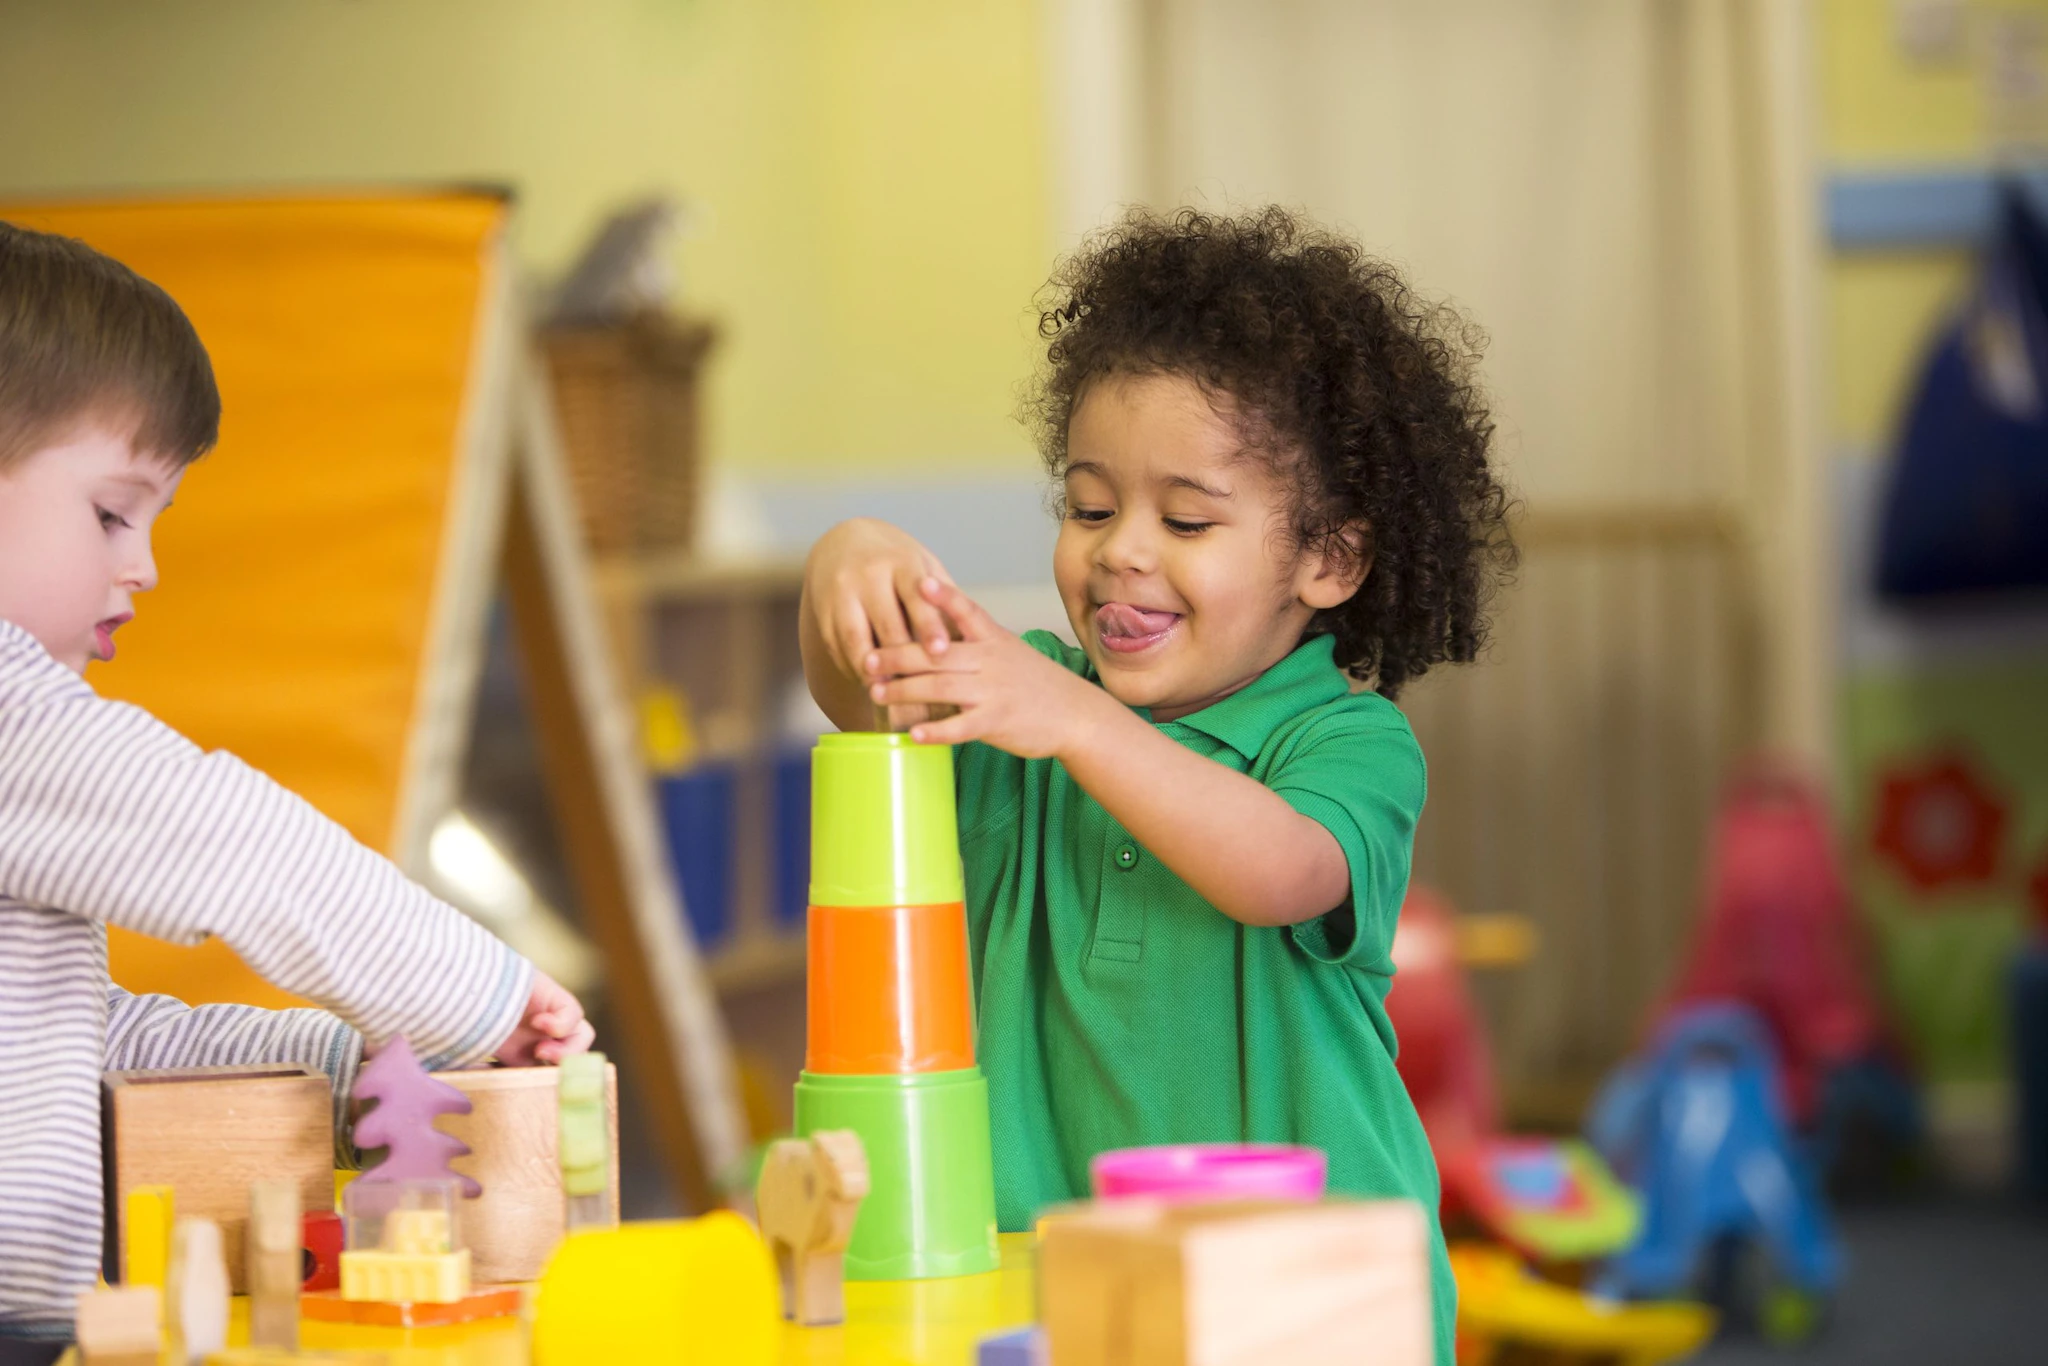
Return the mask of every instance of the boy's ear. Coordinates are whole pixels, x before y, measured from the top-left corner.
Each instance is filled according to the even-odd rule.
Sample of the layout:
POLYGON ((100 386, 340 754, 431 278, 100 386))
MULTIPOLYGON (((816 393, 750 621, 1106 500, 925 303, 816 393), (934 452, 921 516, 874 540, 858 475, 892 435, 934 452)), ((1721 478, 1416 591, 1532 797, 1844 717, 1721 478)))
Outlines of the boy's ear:
POLYGON ((1356 594, 1370 572, 1374 556, 1371 529, 1363 522, 1353 522, 1340 529, 1319 552, 1305 557, 1297 578, 1297 593, 1303 603, 1317 610, 1326 610, 1340 605, 1356 594))

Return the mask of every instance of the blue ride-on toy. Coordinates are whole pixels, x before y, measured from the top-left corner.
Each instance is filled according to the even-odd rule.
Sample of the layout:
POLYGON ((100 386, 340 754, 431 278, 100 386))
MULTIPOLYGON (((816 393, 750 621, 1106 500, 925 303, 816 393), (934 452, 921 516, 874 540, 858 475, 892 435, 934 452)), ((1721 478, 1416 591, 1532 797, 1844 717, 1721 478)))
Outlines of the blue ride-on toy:
POLYGON ((1631 1299, 1705 1295, 1736 1321, 1752 1321, 1768 1339, 1791 1342, 1812 1337, 1840 1280, 1842 1257, 1811 1170, 1794 1143, 1783 1105, 1777 1058, 1763 1020, 1745 1004, 1715 1001, 1685 1009, 1668 1020, 1648 1052, 1620 1069, 1599 1095, 1589 1123, 1589 1137, 1642 1200, 1642 1224, 1634 1242, 1605 1265, 1595 1282, 1596 1293, 1631 1299))

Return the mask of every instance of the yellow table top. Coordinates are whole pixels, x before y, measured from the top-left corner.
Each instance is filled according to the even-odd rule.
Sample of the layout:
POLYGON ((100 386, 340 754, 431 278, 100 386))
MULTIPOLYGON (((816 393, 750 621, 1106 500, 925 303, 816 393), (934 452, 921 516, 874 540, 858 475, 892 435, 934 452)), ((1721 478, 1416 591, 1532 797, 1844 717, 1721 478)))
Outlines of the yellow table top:
MULTIPOLYGON (((847 1323, 829 1328, 784 1327, 779 1360, 782 1366, 971 1366, 980 1339, 1030 1324, 1034 1318, 1035 1237, 1027 1233, 1001 1236, 1002 1268, 986 1275, 913 1282, 848 1282, 846 1286, 847 1323)), ((531 1366, 526 1320, 502 1319, 475 1324, 407 1329, 332 1324, 307 1320, 302 1323, 302 1346, 309 1350, 357 1349, 386 1353, 391 1366, 531 1366)), ((246 1341, 246 1301, 236 1300, 229 1342, 238 1345, 246 1341)))

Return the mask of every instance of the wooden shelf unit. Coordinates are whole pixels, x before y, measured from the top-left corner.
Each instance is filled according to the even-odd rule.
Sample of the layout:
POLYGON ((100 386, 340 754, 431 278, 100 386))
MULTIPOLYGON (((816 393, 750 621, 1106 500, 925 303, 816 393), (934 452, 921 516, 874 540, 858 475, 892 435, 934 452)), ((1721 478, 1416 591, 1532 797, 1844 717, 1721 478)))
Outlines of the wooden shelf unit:
POLYGON ((800 978, 804 969, 804 926, 779 924, 774 913, 774 771, 777 758, 798 748, 781 742, 783 709, 802 677, 796 629, 802 566, 780 561, 716 562, 675 553, 607 556, 597 564, 596 579, 622 674, 635 697, 654 687, 672 687, 686 697, 698 746, 695 762, 729 764, 734 770, 730 931, 717 942, 700 944, 712 980, 722 990, 745 990, 800 978))

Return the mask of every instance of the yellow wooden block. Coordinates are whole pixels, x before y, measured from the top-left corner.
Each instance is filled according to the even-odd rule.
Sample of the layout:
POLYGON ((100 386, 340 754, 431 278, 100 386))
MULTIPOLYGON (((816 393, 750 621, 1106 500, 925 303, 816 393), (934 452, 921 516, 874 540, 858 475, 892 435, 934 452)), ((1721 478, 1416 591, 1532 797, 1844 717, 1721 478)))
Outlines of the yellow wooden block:
POLYGON ((410 1256, 434 1256, 449 1253, 452 1249, 450 1221, 446 1211, 437 1209, 401 1209, 393 1211, 384 1218, 380 1251, 410 1256))
POLYGON ((412 1254, 376 1250, 344 1251, 341 1256, 341 1294, 347 1300, 410 1303, 448 1303, 462 1299, 470 1290, 470 1256, 467 1248, 452 1253, 412 1254))
POLYGON ((166 1185, 145 1185, 133 1188, 128 1194, 126 1204, 126 1255, 122 1273, 124 1285, 151 1285, 161 1290, 166 1284, 169 1256, 171 1230, 175 1222, 175 1200, 173 1188, 166 1185))

